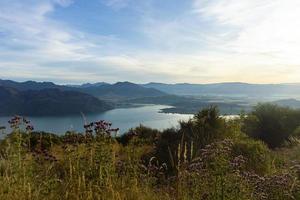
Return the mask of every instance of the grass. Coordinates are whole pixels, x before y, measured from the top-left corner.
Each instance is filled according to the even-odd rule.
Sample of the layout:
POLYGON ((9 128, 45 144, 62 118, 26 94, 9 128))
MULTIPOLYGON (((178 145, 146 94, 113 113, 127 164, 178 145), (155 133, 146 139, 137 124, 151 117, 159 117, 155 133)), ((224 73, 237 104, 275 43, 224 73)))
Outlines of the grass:
POLYGON ((0 199, 136 199, 143 197, 142 199, 159 199, 165 195, 162 194, 158 196, 156 192, 150 190, 146 182, 141 182, 139 165, 141 153, 145 150, 141 148, 123 147, 117 144, 115 140, 106 139, 103 141, 92 141, 86 144, 55 144, 48 150, 43 149, 31 152, 24 150, 18 152, 18 144, 12 144, 2 150, 0 169, 0 182, 2 186, 0 189, 0 199), (19 160, 19 152, 21 155, 21 159, 19 160), (51 160, 52 156, 56 158, 51 160))

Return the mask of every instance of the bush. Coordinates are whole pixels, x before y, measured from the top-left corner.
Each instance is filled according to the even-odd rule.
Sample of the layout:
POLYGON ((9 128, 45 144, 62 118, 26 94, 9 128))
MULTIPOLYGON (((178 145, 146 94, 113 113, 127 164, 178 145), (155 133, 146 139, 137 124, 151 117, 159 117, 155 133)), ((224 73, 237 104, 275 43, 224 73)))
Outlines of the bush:
POLYGON ((129 130, 129 131, 118 138, 117 139, 120 143, 124 145, 128 145, 133 139, 136 140, 135 143, 142 143, 151 144, 155 143, 155 142, 160 134, 160 133, 161 132, 156 129, 154 129, 141 125, 137 127, 129 130))
POLYGON ((271 104, 258 104, 250 114, 244 118, 242 130, 251 137, 264 141, 270 148, 274 148, 282 146, 284 142, 289 141, 289 138, 299 132, 295 132, 298 127, 300 123, 300 111, 271 104))
POLYGON ((261 175, 265 174, 269 172, 271 168, 271 162, 270 151, 267 146, 260 141, 257 141, 250 139, 245 138, 235 141, 232 147, 232 155, 235 157, 240 155, 244 157, 246 162, 245 167, 246 170, 249 171, 254 172, 261 175))
POLYGON ((219 111, 217 107, 213 106, 207 109, 204 109, 195 115, 192 121, 193 122, 192 133, 191 131, 192 137, 194 142, 197 147, 201 148, 217 139, 220 139, 224 137, 225 125, 225 119, 220 117, 219 111))

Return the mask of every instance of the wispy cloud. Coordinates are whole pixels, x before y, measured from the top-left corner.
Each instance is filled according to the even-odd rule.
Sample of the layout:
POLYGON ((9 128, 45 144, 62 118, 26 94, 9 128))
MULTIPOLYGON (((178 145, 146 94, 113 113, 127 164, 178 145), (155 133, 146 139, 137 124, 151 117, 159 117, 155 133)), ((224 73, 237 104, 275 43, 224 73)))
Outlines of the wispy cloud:
MULTIPOLYGON (((2 46, 0 53, 0 58, 2 62, 0 62, 1 76, 9 78, 18 78, 22 77, 30 79, 43 78, 47 79, 55 77, 59 80, 73 80, 82 81, 86 76, 87 80, 91 78, 88 64, 100 65, 99 66, 101 72, 101 63, 108 64, 103 60, 110 60, 109 58, 105 59, 105 53, 101 53, 101 48, 106 46, 112 45, 118 39, 108 36, 101 36, 99 35, 88 38, 88 34, 71 28, 62 22, 50 19, 47 15, 54 11, 57 5, 65 7, 71 5, 73 1, 63 0, 52 0, 50 1, 31 1, 31 3, 18 1, 4 1, 0 3, 0 31, 2 35, 0 42, 2 46), (66 63, 73 63, 77 62, 81 64, 81 70, 71 70, 77 67, 66 65, 66 63), (61 63, 54 65, 50 63, 61 63)), ((121 56, 119 61, 126 65, 121 56)), ((99 79, 103 77, 98 75, 99 79)))
POLYGON ((115 10, 119 10, 124 8, 128 6, 130 0, 101 0, 105 5, 111 7, 115 10))
POLYGON ((300 2, 296 0, 288 0, 284 1, 278 0, 253 0, 245 1, 223 0, 216 0, 206 3, 201 0, 195 0, 195 11, 202 17, 214 19, 216 24, 222 27, 229 27, 234 37, 228 40, 225 47, 234 52, 244 54, 265 55, 265 58, 269 60, 274 60, 274 62, 283 62, 279 64, 294 64, 299 65, 300 61, 300 57, 296 55, 300 48, 300 23, 299 19, 300 15, 298 11, 300 6, 300 2))
POLYGON ((122 0, 113 0, 89 1, 86 5, 94 3, 92 7, 77 6, 77 0, 29 0, 25 2, 20 0, 1 0, 0 5, 0 78, 35 79, 55 80, 59 82, 113 81, 124 80, 139 82, 155 81, 178 82, 211 82, 234 81, 257 82, 291 82, 299 80, 300 68, 300 25, 298 9, 300 5, 299 0, 246 0, 242 1, 230 0, 195 0, 187 2, 176 0, 157 1, 153 0, 138 1, 122 0), (86 29, 86 24, 80 23, 80 17, 89 16, 87 20, 95 30, 91 31, 86 29), (73 24, 68 21, 68 12, 59 17, 52 17, 59 10, 74 12, 70 14, 73 24), (100 8, 90 15, 91 8, 100 8), (172 7, 175 2, 177 6, 172 7))

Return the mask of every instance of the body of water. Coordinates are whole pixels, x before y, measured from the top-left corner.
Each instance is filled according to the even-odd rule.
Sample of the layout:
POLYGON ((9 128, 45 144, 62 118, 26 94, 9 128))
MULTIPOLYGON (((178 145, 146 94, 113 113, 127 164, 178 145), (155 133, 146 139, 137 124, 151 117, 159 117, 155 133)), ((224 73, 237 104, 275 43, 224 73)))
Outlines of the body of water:
MULTIPOLYGON (((85 116, 86 122, 91 122, 100 120, 104 120, 108 121, 112 123, 112 128, 120 128, 120 134, 124 133, 129 129, 140 125, 141 124, 152 128, 156 128, 161 130, 164 129, 178 126, 178 120, 187 120, 192 117, 192 115, 180 114, 173 114, 161 113, 160 110, 165 108, 169 108, 171 106, 157 105, 149 105, 145 106, 132 108, 120 108, 97 114, 90 114, 85 116)), ((59 134, 63 134, 69 130, 74 131, 83 132, 84 118, 79 113, 77 116, 45 117, 27 117, 32 123, 36 131, 44 131, 59 134)), ((4 126, 8 127, 7 121, 12 117, 10 116, 6 117, 0 117, 0 126, 4 126)), ((10 132, 7 129, 6 132, 10 132)))

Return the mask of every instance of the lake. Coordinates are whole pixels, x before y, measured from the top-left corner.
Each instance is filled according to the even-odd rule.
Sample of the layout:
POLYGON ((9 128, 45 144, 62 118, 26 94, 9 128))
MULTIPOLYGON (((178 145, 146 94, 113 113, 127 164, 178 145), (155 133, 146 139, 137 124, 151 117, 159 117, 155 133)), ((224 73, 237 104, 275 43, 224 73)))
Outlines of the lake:
MULTIPOLYGON (((192 117, 192 115, 182 114, 173 114, 161 113, 160 110, 165 108, 169 108, 171 106, 159 105, 148 105, 144 106, 131 108, 120 108, 97 114, 90 114, 85 116, 87 122, 91 122, 100 120, 104 120, 108 121, 112 123, 112 128, 120 128, 120 134, 124 133, 129 129, 140 125, 140 124, 161 130, 164 129, 178 126, 178 120, 187 120, 192 117)), ((83 117, 79 114, 77 116, 45 117, 27 117, 32 123, 36 131, 44 131, 59 134, 64 134, 67 130, 82 132, 84 131, 83 127, 84 121, 83 117)), ((9 127, 7 122, 11 117, 0 117, 0 126, 4 126, 9 127)))

